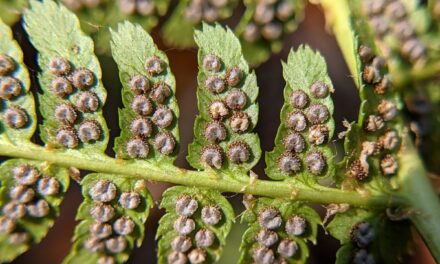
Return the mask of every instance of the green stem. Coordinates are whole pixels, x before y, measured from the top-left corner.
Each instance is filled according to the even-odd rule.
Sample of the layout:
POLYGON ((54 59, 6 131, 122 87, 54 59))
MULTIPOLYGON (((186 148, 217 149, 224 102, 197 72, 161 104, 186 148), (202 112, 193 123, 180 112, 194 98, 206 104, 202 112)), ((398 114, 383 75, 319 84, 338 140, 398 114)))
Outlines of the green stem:
POLYGON ((406 139, 405 150, 400 159, 399 179, 403 189, 399 193, 409 201, 410 207, 412 213, 410 217, 420 234, 423 238, 431 253, 438 263, 440 263, 440 200, 436 194, 417 152, 410 139, 406 139))
POLYGON ((94 155, 86 156, 77 151, 71 150, 63 151, 46 148, 32 144, 16 145, 0 142, 0 155, 4 156, 22 158, 45 161, 67 167, 71 167, 98 172, 124 175, 128 177, 139 178, 151 181, 158 181, 190 186, 213 188, 224 192, 245 193, 270 197, 288 198, 298 200, 325 204, 334 203, 340 204, 344 203, 364 207, 387 207, 405 204, 405 200, 401 199, 397 196, 386 194, 367 194, 352 192, 321 186, 310 187, 299 183, 261 180, 251 180, 246 174, 234 173, 234 178, 222 171, 192 171, 179 168, 169 164, 151 163, 147 161, 131 161, 111 158, 103 155, 94 155), (250 180, 237 180, 245 178, 250 180))

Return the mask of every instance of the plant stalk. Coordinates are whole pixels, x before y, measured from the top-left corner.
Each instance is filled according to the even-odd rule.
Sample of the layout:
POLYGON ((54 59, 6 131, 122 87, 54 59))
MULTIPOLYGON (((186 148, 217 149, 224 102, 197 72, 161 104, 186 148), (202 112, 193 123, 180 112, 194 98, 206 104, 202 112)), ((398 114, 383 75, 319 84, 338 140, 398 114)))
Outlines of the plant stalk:
POLYGON ((423 164, 411 140, 407 138, 405 141, 404 151, 400 157, 400 167, 398 176, 402 187, 400 193, 402 196, 406 197, 410 205, 410 218, 427 245, 437 263, 440 263, 440 200, 435 191, 428 177, 423 164))
POLYGON ((23 145, 14 145, 10 143, 0 142, 0 155, 5 156, 44 161, 66 167, 71 167, 98 172, 121 175, 151 181, 158 181, 190 186, 202 187, 215 189, 225 192, 244 193, 262 196, 284 198, 326 204, 334 203, 339 204, 346 203, 354 206, 383 208, 406 205, 406 201, 398 196, 387 194, 368 194, 342 190, 323 186, 308 186, 303 184, 285 181, 278 181, 254 180, 245 174, 236 173, 232 176, 224 172, 211 170, 201 171, 192 171, 176 167, 170 164, 152 163, 148 161, 137 161, 116 159, 103 155, 86 156, 75 150, 62 150, 50 149, 30 143, 23 145))

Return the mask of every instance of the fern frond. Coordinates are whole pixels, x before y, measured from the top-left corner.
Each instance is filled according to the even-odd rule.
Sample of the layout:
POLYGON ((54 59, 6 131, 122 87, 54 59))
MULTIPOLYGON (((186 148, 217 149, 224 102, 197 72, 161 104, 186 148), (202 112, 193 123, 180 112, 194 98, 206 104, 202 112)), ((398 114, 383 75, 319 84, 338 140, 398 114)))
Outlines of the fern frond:
POLYGON ((11 159, 2 163, 0 167, 0 205, 1 209, 0 214, 0 262, 10 262, 18 256, 28 250, 31 245, 38 243, 45 237, 48 231, 52 226, 59 213, 58 205, 59 206, 69 185, 69 177, 67 169, 41 162, 21 159, 11 159))
POLYGON ((215 190, 177 186, 168 189, 163 195, 162 201, 160 207, 166 209, 166 214, 161 218, 156 236, 159 240, 158 253, 158 263, 162 264, 167 263, 185 263, 189 260, 192 263, 212 263, 218 261, 222 252, 222 248, 226 242, 226 237, 230 231, 235 217, 233 209, 225 197, 215 190))
POLYGON ((120 78, 123 84, 122 95, 124 108, 120 110, 120 118, 121 136, 116 139, 115 150, 118 157, 124 158, 147 159, 156 162, 165 162, 172 163, 178 154, 179 134, 178 122, 179 110, 175 96, 176 90, 176 84, 174 76, 170 69, 168 59, 165 53, 159 50, 148 33, 139 26, 127 22, 119 25, 117 31, 112 31, 112 50, 113 56, 119 67, 120 78))
POLYGON ((332 160, 334 153, 328 144, 334 133, 334 121, 332 117, 334 107, 330 94, 334 90, 327 72, 327 68, 324 58, 307 46, 302 46, 295 53, 292 49, 289 55, 287 63, 283 63, 283 73, 287 83, 284 92, 284 105, 281 111, 281 123, 275 141, 275 150, 266 154, 266 174, 273 179, 280 180, 294 177, 304 183, 317 181, 317 178, 310 175, 319 176, 331 175, 333 170, 332 160))
POLYGON ((81 220, 75 230, 75 234, 73 239, 74 243, 70 253, 62 263, 106 263, 113 261, 112 263, 122 263, 127 260, 133 248, 141 245, 144 235, 145 228, 144 226, 145 222, 148 217, 150 209, 153 205, 153 201, 147 189, 147 184, 144 180, 128 179, 119 175, 99 174, 89 174, 81 181, 82 189, 82 193, 85 199, 78 210, 77 220, 81 220))
POLYGON ((102 113, 102 109, 106 99, 107 93, 101 81, 101 69, 98 60, 93 51, 93 41, 81 31, 77 17, 63 6, 57 4, 50 0, 46 0, 41 2, 33 0, 30 4, 30 9, 26 11, 24 16, 25 26, 32 43, 39 53, 38 60, 41 71, 39 80, 43 93, 39 95, 41 106, 40 110, 44 119, 41 128, 41 137, 48 146, 69 149, 77 149, 85 153, 93 154, 97 152, 103 152, 106 148, 109 136, 107 126, 102 113))
POLYGON ((199 69, 197 94, 199 114, 196 118, 194 127, 195 141, 189 147, 187 159, 194 168, 201 169, 209 168, 226 170, 231 172, 238 171, 247 172, 257 163, 261 155, 260 145, 258 135, 251 132, 258 122, 258 105, 256 101, 258 94, 258 88, 255 73, 249 71, 249 67, 242 54, 239 41, 229 29, 224 29, 221 25, 210 26, 204 23, 201 30, 195 32, 195 40, 200 48, 198 53, 199 69))
POLYGON ((37 120, 35 109, 34 97, 29 90, 31 85, 28 71, 23 62, 23 54, 19 45, 13 38, 11 29, 0 20, 0 101, 2 105, 0 109, 0 139, 15 144, 22 144, 27 142, 32 136, 36 128, 37 120))
POLYGON ((302 203, 279 199, 259 198, 250 202, 249 206, 242 216, 242 221, 248 223, 249 227, 244 234, 240 248, 241 256, 238 263, 305 263, 309 256, 309 250, 306 243, 309 241, 316 243, 317 229, 321 222, 319 215, 310 207, 302 203))

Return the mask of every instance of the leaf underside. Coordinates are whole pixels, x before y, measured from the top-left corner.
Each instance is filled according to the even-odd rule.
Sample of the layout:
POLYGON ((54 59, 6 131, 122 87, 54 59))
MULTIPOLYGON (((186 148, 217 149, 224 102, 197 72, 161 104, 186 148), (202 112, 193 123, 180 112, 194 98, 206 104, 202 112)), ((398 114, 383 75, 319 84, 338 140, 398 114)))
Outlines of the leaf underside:
POLYGON ((191 233, 187 235, 191 240, 192 247, 183 255, 190 255, 193 250, 196 250, 197 241, 194 235, 203 229, 213 232, 215 236, 213 245, 207 247, 203 247, 205 254, 205 263, 212 263, 218 261, 222 252, 223 247, 226 242, 226 237, 229 233, 235 220, 234 210, 226 198, 217 191, 208 189, 192 188, 180 186, 176 186, 168 189, 164 192, 160 208, 165 208, 166 214, 160 220, 156 236, 158 240, 158 263, 163 264, 168 263, 168 256, 174 252, 171 246, 172 240, 180 234, 173 227, 175 221, 180 217, 176 210, 176 204, 179 198, 186 196, 196 200, 198 205, 197 210, 189 218, 195 221, 195 229, 191 233), (203 220, 201 213, 203 208, 214 205, 219 210, 221 217, 220 221, 215 224, 206 224, 203 220))
POLYGON ((199 65, 198 84, 197 92, 199 113, 196 118, 194 129, 195 141, 190 144, 187 159, 191 166, 198 169, 205 169, 207 165, 201 161, 202 150, 207 146, 217 145, 222 149, 223 162, 221 168, 223 170, 232 172, 237 171, 247 172, 257 163, 261 155, 261 152, 258 135, 251 132, 256 125, 258 120, 258 105, 256 101, 258 94, 258 88, 255 73, 249 71, 249 67, 244 58, 241 52, 240 42, 229 29, 224 29, 221 25, 210 26, 204 23, 201 30, 195 32, 195 41, 199 47, 198 58, 199 65), (223 119, 219 120, 226 129, 226 135, 225 139, 218 142, 210 142, 204 135, 206 125, 210 122, 214 121, 209 112, 209 106, 215 101, 222 101, 228 109, 228 115, 223 119), (238 84, 233 86, 228 86, 220 93, 213 93, 206 88, 205 81, 211 76, 217 76, 224 81, 227 70, 235 66, 239 68, 242 73, 242 77, 238 84), (248 157, 245 162, 239 163, 234 163, 229 160, 228 151, 234 142, 242 142, 246 144, 249 151, 248 157), (246 96, 246 104, 240 110, 233 110, 228 107, 226 98, 234 89, 243 92, 246 96), (249 123, 248 127, 241 133, 233 132, 230 121, 237 112, 246 114, 246 119, 249 123), (208 71, 203 65, 203 61, 206 55, 214 55, 221 60, 221 68, 217 71, 208 71))
POLYGON ((278 235, 278 240, 268 248, 272 253, 275 259, 280 261, 283 259, 290 263, 306 263, 309 256, 308 242, 316 243, 318 229, 318 225, 321 225, 321 220, 319 215, 310 207, 302 203, 290 201, 291 200, 259 198, 251 202, 250 207, 244 212, 241 221, 248 223, 248 228, 244 234, 240 248, 241 255, 238 263, 250 263, 253 261, 257 261, 254 256, 256 251, 263 246, 257 238, 260 233, 267 227, 261 225, 261 213, 268 209, 275 209, 281 217, 283 223, 278 227, 271 230, 278 235), (305 231, 299 235, 293 235, 286 232, 286 224, 288 220, 294 216, 298 216, 306 220, 305 231), (283 258, 277 250, 280 244, 286 241, 293 241, 297 244, 297 249, 294 254, 290 257, 283 258))
POLYGON ((296 51, 291 51, 289 55, 287 63, 283 63, 283 74, 287 84, 284 90, 284 104, 280 114, 281 122, 275 140, 275 147, 273 151, 266 153, 266 172, 269 177, 276 180, 293 179, 297 179, 304 183, 308 182, 312 183, 317 181, 317 177, 313 177, 314 174, 321 178, 332 174, 333 168, 332 160, 334 155, 329 143, 332 138, 335 127, 334 121, 332 117, 334 109, 333 102, 329 94, 334 90, 330 79, 327 73, 327 68, 325 60, 319 53, 314 51, 309 46, 302 46, 296 51), (288 119, 290 113, 302 113, 307 119, 307 127, 303 130, 298 132, 304 141, 304 148, 300 152, 290 151, 284 144, 285 139, 290 133, 295 132, 295 128, 289 128, 288 119), (314 119, 308 118, 308 114, 312 107, 318 105, 327 109, 328 114, 327 118, 318 124, 322 129, 327 130, 327 135, 322 142, 314 141, 314 137, 309 134, 317 128, 312 123, 314 119), (288 172, 280 169, 279 158, 284 155, 293 155, 299 158, 301 162, 301 167, 299 171, 288 172), (312 153, 321 153, 326 164, 320 173, 311 173, 307 161, 307 157, 312 153), (306 94, 308 103, 303 108, 299 108, 292 104, 291 99, 293 93, 298 93, 299 90, 306 94), (312 86, 318 83, 325 85, 327 92, 325 96, 317 97, 311 90, 312 86))
POLYGON ((4 233, 0 232, 0 262, 10 262, 18 256, 28 250, 31 245, 39 243, 46 235, 48 231, 53 225, 54 221, 59 213, 59 206, 69 186, 69 177, 66 169, 40 162, 21 159, 11 159, 2 163, 0 167, 0 208, 0 217, 3 229, 5 221, 13 221, 15 227, 4 233), (33 181, 28 181, 26 185, 22 185, 22 181, 17 181, 14 177, 15 174, 14 169, 22 165, 30 166, 38 172, 38 177, 33 181), (41 192, 42 181, 49 179, 58 183, 57 192, 50 194, 41 192), (12 190, 18 187, 24 188, 28 194, 15 196, 12 190), (49 207, 44 209, 39 208, 37 203, 45 203, 49 207), (30 214, 36 209, 37 213, 44 211, 41 215, 30 214), (15 203, 14 209, 6 209, 15 203), (30 191, 34 195, 29 195, 30 191))

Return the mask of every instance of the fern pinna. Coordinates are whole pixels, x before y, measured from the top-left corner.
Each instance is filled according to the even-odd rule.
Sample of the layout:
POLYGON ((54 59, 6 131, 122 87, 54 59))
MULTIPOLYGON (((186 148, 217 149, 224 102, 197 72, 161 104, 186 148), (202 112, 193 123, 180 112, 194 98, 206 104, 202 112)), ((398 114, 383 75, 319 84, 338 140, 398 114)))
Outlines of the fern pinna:
MULTIPOLYGON (((303 1, 245 1, 247 9, 235 32, 213 21, 230 17, 237 1, 213 1, 198 13, 198 1, 181 1, 165 26, 166 41, 182 40, 181 46, 196 44, 198 48, 197 105, 199 112, 194 123, 194 140, 188 147, 187 161, 196 170, 186 170, 173 165, 180 151, 179 122, 180 111, 176 99, 176 82, 167 55, 157 47, 147 31, 168 8, 169 1, 99 1, 62 1, 67 7, 52 0, 30 1, 24 4, 23 25, 37 54, 38 73, 32 75, 41 89, 34 100, 29 72, 23 61, 23 54, 7 25, 0 20, 0 155, 10 158, 0 164, 0 262, 9 262, 43 239, 54 222, 71 177, 81 169, 89 173, 79 181, 84 199, 77 212, 77 223, 70 252, 63 263, 122 263, 127 261, 133 249, 140 246, 146 233, 145 223, 155 203, 148 189, 149 180, 177 184, 164 192, 159 207, 165 210, 156 234, 158 263, 213 263, 219 261, 238 217, 247 225, 241 241, 238 263, 307 263, 310 243, 317 243, 318 229, 322 227, 342 244, 335 257, 337 263, 399 263, 409 250, 411 223, 415 224, 436 259, 440 259, 439 205, 408 132, 403 110, 403 97, 414 93, 403 88, 409 81, 396 73, 396 69, 409 71, 422 81, 419 65, 429 65, 435 57, 434 51, 416 46, 398 51, 395 46, 375 40, 381 25, 361 9, 360 0, 333 7, 331 1, 322 1, 359 90, 362 103, 358 121, 347 126, 343 157, 338 158, 332 140, 335 130, 333 94, 337 89, 328 76, 326 62, 320 54, 306 45, 290 51, 287 61, 282 63, 285 86, 279 126, 272 151, 265 154, 267 180, 260 179, 252 170, 262 156, 259 137, 254 131, 259 117, 257 77, 246 59, 257 53, 252 64, 266 60, 271 52, 281 49, 279 38, 295 28, 304 7, 303 1), (82 31, 78 17, 68 9, 75 9, 81 19, 90 14, 102 20, 102 12, 116 13, 129 20, 116 24, 116 20, 101 22, 114 26, 108 33, 95 30, 96 42, 109 48, 118 68, 123 106, 119 111, 120 135, 114 139, 114 158, 104 154, 111 139, 103 114, 107 93, 102 81, 101 66, 94 52, 94 40, 82 31), (243 193, 244 212, 237 212, 223 193, 243 193), (312 203, 326 204, 327 216, 322 220, 312 203), (35 144, 40 138, 44 145, 35 144), (192 38, 192 27, 197 27, 192 38), (175 31, 178 23, 182 30, 175 31)), ((400 21, 403 17, 399 4, 365 0, 375 14, 386 8, 385 18, 400 21)), ((437 28, 433 26, 419 32, 422 41, 429 37, 423 34, 437 28)), ((404 8, 429 11, 407 3, 404 8)), ((429 80, 429 87, 435 86, 435 80, 429 80)))

